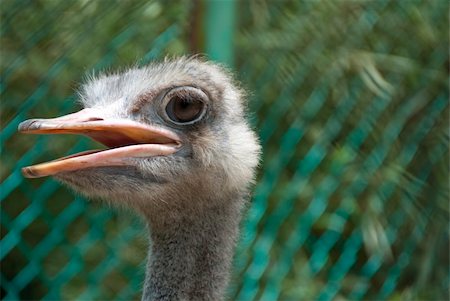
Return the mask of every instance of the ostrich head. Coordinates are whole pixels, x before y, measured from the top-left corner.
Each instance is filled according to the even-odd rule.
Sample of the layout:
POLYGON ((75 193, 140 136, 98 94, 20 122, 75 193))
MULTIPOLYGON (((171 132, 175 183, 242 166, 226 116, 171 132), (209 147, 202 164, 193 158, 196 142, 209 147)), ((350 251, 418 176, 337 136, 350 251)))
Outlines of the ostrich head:
POLYGON ((259 156, 260 148, 257 139, 245 120, 245 106, 242 91, 225 70, 215 64, 191 58, 182 58, 152 64, 146 67, 130 69, 122 73, 92 77, 82 87, 79 96, 84 109, 76 113, 53 119, 31 119, 20 124, 19 131, 26 133, 55 134, 83 134, 105 145, 108 149, 88 151, 45 163, 23 168, 23 174, 28 177, 52 176, 77 191, 89 197, 103 199, 115 205, 132 208, 145 217, 153 234, 154 258, 160 258, 161 264, 150 255, 149 268, 156 271, 149 281, 147 295, 157 299, 164 295, 191 298, 202 297, 215 299, 218 295, 212 291, 196 296, 194 291, 206 286, 200 282, 196 285, 186 284, 173 273, 165 270, 160 265, 171 265, 173 269, 190 268, 193 274, 197 273, 191 263, 202 265, 198 256, 208 255, 212 258, 217 258, 219 268, 207 266, 199 269, 199 274, 208 270, 222 285, 211 285, 213 290, 222 290, 227 277, 228 262, 225 266, 219 262, 221 256, 227 263, 232 252, 242 207, 247 197, 249 184, 253 179, 259 156), (219 236, 217 247, 204 246, 205 243, 214 245, 219 236), (171 245, 167 239, 175 239, 175 248, 171 245), (178 253, 170 249, 177 249, 177 245, 182 245, 178 253), (189 262, 183 261, 183 249, 189 262), (158 243, 164 246, 158 250, 158 243))

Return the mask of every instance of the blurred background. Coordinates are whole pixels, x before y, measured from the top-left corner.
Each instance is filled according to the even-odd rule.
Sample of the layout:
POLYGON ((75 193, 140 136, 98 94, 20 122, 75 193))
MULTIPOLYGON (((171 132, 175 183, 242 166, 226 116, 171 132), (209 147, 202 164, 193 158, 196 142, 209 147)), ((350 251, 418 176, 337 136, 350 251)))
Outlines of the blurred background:
POLYGON ((233 277, 228 294, 230 300, 441 300, 449 298, 449 25, 447 0, 417 1, 226 1, 2 0, 1 5, 1 184, 0 195, 1 207, 0 278, 1 298, 5 300, 74 300, 139 300, 147 244, 142 222, 132 215, 89 202, 49 179, 24 179, 19 171, 21 167, 88 149, 91 142, 83 138, 18 135, 16 131, 19 122, 32 117, 52 117, 78 110, 75 91, 84 77, 92 71, 115 70, 169 56, 199 53, 229 66, 249 92, 249 116, 262 141, 264 154, 251 205, 242 226, 242 235, 234 262, 233 277))

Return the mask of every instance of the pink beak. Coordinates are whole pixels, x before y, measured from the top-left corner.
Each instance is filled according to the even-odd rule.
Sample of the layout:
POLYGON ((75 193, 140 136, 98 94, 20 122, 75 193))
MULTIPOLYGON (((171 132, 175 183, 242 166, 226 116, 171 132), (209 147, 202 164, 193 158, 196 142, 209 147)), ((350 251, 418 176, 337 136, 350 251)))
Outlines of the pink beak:
POLYGON ((159 156, 165 156, 175 153, 181 145, 181 140, 178 135, 169 130, 125 119, 105 119, 100 116, 99 112, 93 109, 84 109, 79 112, 52 119, 32 119, 22 122, 18 128, 19 132, 33 134, 82 134, 105 145, 112 149, 102 150, 94 150, 76 154, 49 162, 23 168, 22 171, 25 177, 33 178, 54 175, 62 172, 66 172, 101 166, 126 166, 132 164, 133 158, 159 156))

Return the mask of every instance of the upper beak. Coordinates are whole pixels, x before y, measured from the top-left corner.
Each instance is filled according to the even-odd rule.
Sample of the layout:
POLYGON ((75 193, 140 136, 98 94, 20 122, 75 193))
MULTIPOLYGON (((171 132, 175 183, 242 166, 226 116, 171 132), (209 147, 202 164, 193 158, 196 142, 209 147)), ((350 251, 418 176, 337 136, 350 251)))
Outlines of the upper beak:
POLYGON ((40 177, 52 175, 62 172, 84 169, 89 167, 130 165, 132 158, 169 155, 177 151, 181 145, 181 140, 177 134, 169 130, 125 119, 107 119, 101 117, 101 112, 93 109, 84 109, 79 112, 52 119, 32 119, 22 122, 18 128, 19 132, 34 134, 80 134, 85 135, 113 149, 84 152, 49 162, 23 168, 22 171, 25 177, 40 177))

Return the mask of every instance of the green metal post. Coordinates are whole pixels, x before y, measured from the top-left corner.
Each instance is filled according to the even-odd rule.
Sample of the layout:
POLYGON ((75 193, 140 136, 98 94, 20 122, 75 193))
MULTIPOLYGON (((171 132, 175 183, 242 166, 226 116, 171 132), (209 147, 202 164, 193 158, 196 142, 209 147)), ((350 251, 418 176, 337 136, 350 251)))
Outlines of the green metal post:
POLYGON ((234 63, 234 41, 236 6, 236 1, 232 0, 210 0, 206 2, 206 12, 204 25, 205 35, 205 48, 206 52, 212 60, 218 61, 226 64, 230 67, 233 67, 234 63))

